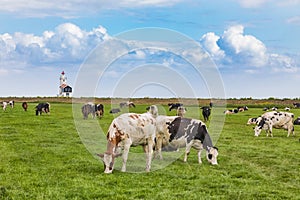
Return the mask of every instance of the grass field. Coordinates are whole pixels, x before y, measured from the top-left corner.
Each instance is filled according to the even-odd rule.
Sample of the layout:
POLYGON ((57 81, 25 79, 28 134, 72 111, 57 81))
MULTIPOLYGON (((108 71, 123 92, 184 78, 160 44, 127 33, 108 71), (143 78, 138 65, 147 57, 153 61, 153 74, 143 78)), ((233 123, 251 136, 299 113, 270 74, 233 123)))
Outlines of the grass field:
MULTIPOLYGON (((203 157, 203 165, 198 165, 195 151, 191 152, 187 163, 183 163, 182 149, 179 158, 170 162, 159 170, 160 163, 165 161, 153 160, 153 171, 149 173, 141 173, 140 168, 133 174, 134 168, 128 173, 123 173, 118 170, 108 175, 103 173, 103 164, 93 153, 105 149, 104 135, 99 130, 106 131, 114 116, 108 113, 111 105, 105 105, 105 116, 101 119, 93 119, 83 120, 80 111, 81 104, 75 105, 68 103, 51 103, 51 115, 35 116, 34 109, 35 103, 30 103, 28 112, 24 112, 21 107, 21 103, 17 103, 12 111, 9 107, 5 112, 1 110, 0 117, 0 199, 159 199, 300 199, 300 155, 299 146, 300 126, 295 127, 296 137, 287 137, 287 132, 283 130, 274 130, 272 138, 267 138, 263 132, 259 137, 254 137, 253 126, 247 126, 246 123, 249 117, 255 117, 264 112, 259 108, 252 108, 248 111, 224 117, 222 108, 215 108, 214 118, 208 123, 210 133, 219 149, 218 166, 210 166, 203 157), (221 129, 221 134, 215 136, 213 131, 221 129), (217 128, 214 123, 221 125, 217 128)), ((198 107, 188 107, 187 116, 202 119, 198 107)), ((144 112, 146 105, 140 104, 135 108, 129 110, 138 113, 144 112)), ((142 152, 141 147, 132 147, 131 154, 142 152)), ((300 109, 291 109, 296 117, 300 116, 300 109)), ((160 112, 170 115, 176 112, 165 111, 162 106, 160 112)), ((128 164, 134 167, 135 161, 129 158, 128 164)), ((121 164, 120 157, 116 163, 121 164)))

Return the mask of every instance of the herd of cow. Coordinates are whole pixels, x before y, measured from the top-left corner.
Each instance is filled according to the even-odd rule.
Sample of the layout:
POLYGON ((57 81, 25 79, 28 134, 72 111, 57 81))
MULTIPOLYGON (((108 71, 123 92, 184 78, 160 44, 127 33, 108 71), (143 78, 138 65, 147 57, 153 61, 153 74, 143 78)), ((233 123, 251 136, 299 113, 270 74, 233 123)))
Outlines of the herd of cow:
MULTIPOLYGON (((178 114, 174 116, 159 115, 157 105, 152 105, 147 108, 147 112, 141 114, 135 113, 124 113, 113 119, 109 127, 107 135, 107 150, 102 154, 96 154, 103 159, 105 167, 104 173, 112 173, 114 167, 115 157, 122 156, 123 163, 121 171, 126 172, 126 164, 130 147, 133 146, 142 145, 146 156, 146 171, 150 171, 152 159, 156 157, 163 159, 161 151, 166 147, 175 150, 185 147, 184 163, 186 162, 192 147, 198 151, 198 163, 202 164, 201 155, 202 150, 206 150, 206 158, 210 164, 214 165, 218 164, 217 160, 218 150, 213 144, 205 123, 197 119, 184 118, 186 110, 181 103, 169 104, 169 105, 169 111, 176 109, 178 114)), ((294 113, 273 110, 265 113, 258 117, 249 119, 247 124, 255 124, 254 131, 254 136, 259 136, 262 130, 265 130, 267 135, 273 137, 272 128, 288 130, 288 136, 292 133, 294 136, 294 125, 300 125, 300 118, 294 119, 294 113)), ((104 108, 103 104, 85 103, 81 109, 84 120, 91 114, 94 119, 96 115, 103 118, 104 108)), ((35 107, 36 115, 41 115, 43 112, 50 113, 50 103, 40 103, 35 107)), ((204 121, 209 120, 212 104, 208 106, 201 107, 204 121)), ((232 114, 248 110, 247 106, 223 112, 226 114, 232 114)), ((2 102, 4 112, 9 104, 12 109, 14 106, 14 101, 2 102)), ((132 102, 120 103, 120 108, 127 107, 136 107, 132 102)), ((23 111, 27 111, 28 107, 27 102, 22 102, 23 111)), ((294 104, 294 107, 300 107, 300 104, 294 104)), ((110 113, 114 113, 111 109, 110 113)))

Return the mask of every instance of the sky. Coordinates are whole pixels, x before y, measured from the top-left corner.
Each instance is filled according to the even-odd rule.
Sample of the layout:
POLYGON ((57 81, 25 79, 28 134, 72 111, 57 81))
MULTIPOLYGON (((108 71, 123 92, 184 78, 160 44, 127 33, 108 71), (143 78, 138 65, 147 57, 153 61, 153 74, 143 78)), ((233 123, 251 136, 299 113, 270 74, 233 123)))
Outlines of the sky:
POLYGON ((110 0, 67 0, 63 1, 17 0, 0 0, 0 85, 1 83, 0 97, 47 96, 57 96, 59 89, 59 77, 62 71, 66 73, 68 84, 73 87, 74 96, 121 97, 161 97, 234 98, 300 98, 300 93, 297 87, 300 83, 300 15, 300 0, 227 0, 219 1, 197 0, 110 0))

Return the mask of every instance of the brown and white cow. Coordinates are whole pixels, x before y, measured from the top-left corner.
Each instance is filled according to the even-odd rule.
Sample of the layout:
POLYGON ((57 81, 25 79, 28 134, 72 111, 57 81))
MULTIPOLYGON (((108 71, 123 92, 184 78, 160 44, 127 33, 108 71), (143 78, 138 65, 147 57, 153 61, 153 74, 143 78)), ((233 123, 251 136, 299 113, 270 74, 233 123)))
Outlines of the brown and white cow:
POLYGON ((268 137, 270 132, 270 136, 273 137, 272 130, 272 128, 288 130, 288 134, 287 136, 288 138, 291 132, 294 136, 294 127, 293 123, 294 115, 293 113, 286 112, 270 111, 272 112, 267 112, 257 118, 256 127, 254 128, 255 136, 259 136, 262 130, 266 130, 267 134, 268 137))
POLYGON ((156 130, 156 119, 158 111, 157 107, 154 105, 152 105, 147 113, 140 114, 132 113, 125 113, 114 119, 111 124, 108 131, 107 136, 107 151, 103 154, 98 154, 101 158, 102 156, 105 167, 104 173, 112 173, 114 167, 115 157, 120 156, 119 149, 120 145, 123 149, 123 153, 122 156, 123 162, 121 170, 122 172, 126 172, 126 166, 129 150, 131 146, 143 145, 146 156, 146 171, 149 172, 151 168, 151 164, 153 152, 154 142, 156 130))
POLYGON ((218 148, 213 146, 212 141, 208 132, 206 126, 202 121, 194 119, 184 118, 176 116, 158 116, 156 119, 156 129, 157 127, 156 139, 155 154, 159 156, 162 160, 161 150, 163 146, 170 146, 174 148, 180 148, 185 147, 185 152, 184 161, 185 163, 192 147, 198 151, 198 161, 200 165, 202 162, 201 157, 201 153, 204 148, 206 151, 206 155, 208 162, 214 165, 218 164, 217 161, 218 152, 218 148))

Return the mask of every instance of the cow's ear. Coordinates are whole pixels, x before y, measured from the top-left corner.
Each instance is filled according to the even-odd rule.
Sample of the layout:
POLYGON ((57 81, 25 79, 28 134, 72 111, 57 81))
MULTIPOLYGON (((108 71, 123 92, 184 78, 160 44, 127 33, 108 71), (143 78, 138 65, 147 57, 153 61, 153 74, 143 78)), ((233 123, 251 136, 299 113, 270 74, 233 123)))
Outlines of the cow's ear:
POLYGON ((213 156, 212 154, 208 154, 208 158, 211 160, 213 156))

